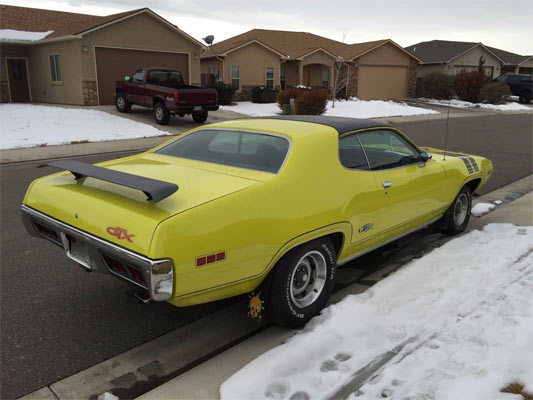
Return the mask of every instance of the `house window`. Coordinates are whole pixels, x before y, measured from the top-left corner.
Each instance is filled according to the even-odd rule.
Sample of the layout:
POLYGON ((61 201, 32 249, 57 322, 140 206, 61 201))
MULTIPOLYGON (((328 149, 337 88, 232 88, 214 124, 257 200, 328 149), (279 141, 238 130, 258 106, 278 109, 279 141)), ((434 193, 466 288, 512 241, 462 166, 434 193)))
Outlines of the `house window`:
POLYGON ((272 67, 267 67, 266 70, 266 86, 269 88, 273 88, 274 86, 274 68, 272 67))
POLYGON ((329 87, 329 70, 328 68, 324 68, 322 71, 322 86, 326 88, 329 87))
POLYGON ((232 87, 237 90, 239 90, 240 79, 240 75, 239 66, 232 66, 231 73, 232 83, 232 87))
POLYGON ((208 72, 209 74, 213 74, 214 72, 214 70, 213 66, 209 66, 208 68, 208 72))
POLYGON ((285 89, 285 69, 283 68, 281 68, 280 73, 280 83, 281 89, 285 89))
POLYGON ((50 58, 51 78, 52 82, 62 82, 62 74, 61 63, 61 59, 59 54, 52 54, 51 53, 50 58))

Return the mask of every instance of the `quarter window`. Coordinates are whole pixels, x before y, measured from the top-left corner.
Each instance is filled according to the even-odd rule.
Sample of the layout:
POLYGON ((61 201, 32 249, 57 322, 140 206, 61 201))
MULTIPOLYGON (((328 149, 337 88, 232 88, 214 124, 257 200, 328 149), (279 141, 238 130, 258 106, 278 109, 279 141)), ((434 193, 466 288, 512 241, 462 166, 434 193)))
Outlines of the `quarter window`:
POLYGON ((342 165, 347 168, 351 169, 355 169, 368 170, 369 168, 367 160, 360 144, 355 134, 340 138, 339 143, 339 157, 342 165))
POLYGON ((51 77, 51 81, 54 82, 62 82, 62 73, 61 62, 61 58, 59 54, 51 54, 49 57, 50 61, 51 77))
POLYGON ((419 162, 419 153, 407 141, 395 132, 387 130, 375 130, 359 133, 357 136, 364 150, 370 164, 371 170, 378 170, 395 168, 419 162))
POLYGON ((274 86, 274 68, 272 67, 267 67, 266 70, 266 86, 269 88, 273 88, 274 86))
POLYGON ((234 89, 239 90, 240 78, 240 71, 239 66, 232 66, 231 70, 232 86, 234 89))

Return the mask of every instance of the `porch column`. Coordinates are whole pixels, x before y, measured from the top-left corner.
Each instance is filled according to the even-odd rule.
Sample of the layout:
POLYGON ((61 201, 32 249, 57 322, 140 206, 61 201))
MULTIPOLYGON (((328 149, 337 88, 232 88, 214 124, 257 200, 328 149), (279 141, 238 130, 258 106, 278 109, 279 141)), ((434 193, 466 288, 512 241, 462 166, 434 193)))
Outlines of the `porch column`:
POLYGON ((298 68, 298 85, 303 85, 303 62, 301 61, 299 61, 298 68))

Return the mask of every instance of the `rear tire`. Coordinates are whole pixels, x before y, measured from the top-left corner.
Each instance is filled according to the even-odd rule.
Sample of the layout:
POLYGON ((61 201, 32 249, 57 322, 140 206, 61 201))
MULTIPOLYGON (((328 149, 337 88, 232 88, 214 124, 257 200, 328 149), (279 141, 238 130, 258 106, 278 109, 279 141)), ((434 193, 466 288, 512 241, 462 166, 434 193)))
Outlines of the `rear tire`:
POLYGON ((286 254, 277 264, 273 272, 267 303, 267 311, 272 319, 280 326, 291 328, 298 328, 303 326, 313 317, 319 313, 326 304, 333 289, 336 269, 336 254, 330 239, 318 239, 300 246, 286 254))
POLYGON ((115 97, 115 105, 118 111, 124 113, 128 113, 131 109, 131 103, 127 101, 124 93, 123 92, 119 92, 115 97))
POLYGON ((193 120, 198 123, 202 124, 207 120, 208 116, 208 111, 206 110, 202 110, 204 111, 197 112, 193 112, 192 115, 193 120))
POLYGON ((156 123, 162 125, 166 125, 169 123, 170 117, 170 113, 162 102, 156 102, 154 106, 154 115, 156 123))
POLYGON ((526 91, 522 91, 519 96, 519 102, 524 104, 528 104, 530 103, 532 99, 532 95, 531 92, 526 91))
POLYGON ((465 185, 456 197, 450 207, 443 216, 442 220, 437 223, 440 231, 452 236, 464 232, 468 224, 471 214, 472 198, 472 194, 469 186, 465 185))

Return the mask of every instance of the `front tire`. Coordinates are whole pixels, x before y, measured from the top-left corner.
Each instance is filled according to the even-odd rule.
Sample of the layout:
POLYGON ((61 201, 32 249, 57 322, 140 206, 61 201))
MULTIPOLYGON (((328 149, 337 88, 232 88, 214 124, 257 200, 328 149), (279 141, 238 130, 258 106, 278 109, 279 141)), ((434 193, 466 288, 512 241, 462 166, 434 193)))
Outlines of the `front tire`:
POLYGON ((336 255, 330 239, 318 239, 296 248, 283 257, 277 264, 273 272, 267 304, 267 309, 271 318, 280 326, 291 328, 298 328, 303 326, 313 317, 319 313, 326 304, 333 289, 336 267, 336 255))
POLYGON ((461 190, 454 200, 452 204, 443 217, 444 227, 440 230, 449 235, 456 235, 464 232, 468 224, 471 215, 472 195, 470 188, 465 185, 461 190))
POLYGON ((198 123, 202 124, 207 120, 208 116, 208 111, 206 110, 202 110, 204 111, 197 112, 193 112, 192 115, 193 120, 198 123))
POLYGON ((154 116, 156 123, 162 125, 166 125, 169 123, 170 117, 170 113, 162 102, 157 102, 154 106, 154 116))
POLYGON ((524 104, 528 104, 531 102, 532 98, 532 94, 526 90, 524 91, 522 91, 519 96, 519 102, 524 104))
POLYGON ((127 101, 124 93, 120 92, 116 95, 115 100, 115 105, 118 111, 124 113, 128 113, 131 109, 131 103, 127 101))

